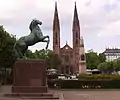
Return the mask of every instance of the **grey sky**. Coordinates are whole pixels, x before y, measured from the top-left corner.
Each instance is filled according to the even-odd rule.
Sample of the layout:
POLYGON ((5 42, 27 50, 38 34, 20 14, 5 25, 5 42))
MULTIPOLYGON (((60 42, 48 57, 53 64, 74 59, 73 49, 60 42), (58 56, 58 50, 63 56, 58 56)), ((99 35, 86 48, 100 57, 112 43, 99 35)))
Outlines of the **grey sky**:
MULTIPOLYGON (((80 22, 81 30, 81 34, 84 38, 85 46, 86 51, 90 49, 92 49, 98 52, 102 52, 107 47, 116 47, 120 48, 120 0, 63 0, 58 0, 58 9, 60 22, 61 34, 61 47, 63 47, 67 41, 70 46, 72 46, 72 23, 73 19, 74 3, 76 1, 77 3, 77 8, 80 22)), ((28 27, 30 22, 33 18, 37 18, 43 22, 43 24, 41 27, 44 34, 45 35, 50 35, 51 42, 49 48, 52 49, 52 30, 53 16, 54 12, 55 0, 5 0, 0 0, 0 13, 1 11, 0 18, 0 24, 5 26, 4 27, 8 32, 13 34, 17 36, 19 38, 20 36, 27 35, 29 34, 29 30, 28 27)), ((45 47, 45 44, 39 43, 34 46, 29 48, 34 51, 36 49, 40 50, 41 48, 45 47)))

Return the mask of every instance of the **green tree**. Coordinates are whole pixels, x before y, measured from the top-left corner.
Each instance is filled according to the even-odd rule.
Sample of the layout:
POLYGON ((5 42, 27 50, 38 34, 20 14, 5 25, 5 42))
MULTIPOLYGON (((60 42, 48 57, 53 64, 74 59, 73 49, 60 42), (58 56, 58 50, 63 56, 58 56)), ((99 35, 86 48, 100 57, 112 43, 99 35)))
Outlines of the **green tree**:
POLYGON ((38 51, 37 49, 34 53, 34 55, 36 59, 45 59, 47 55, 47 52, 50 50, 45 50, 43 49, 38 51))
POLYGON ((10 34, 7 32, 5 30, 2 25, 1 27, 0 25, 0 68, 3 69, 4 67, 5 73, 5 77, 6 75, 6 70, 7 68, 11 68, 12 67, 15 60, 16 60, 14 52, 14 48, 13 50, 14 46, 14 44, 16 40, 15 36, 10 34))
POLYGON ((105 62, 101 63, 96 67, 103 73, 107 73, 107 63, 105 62))
POLYGON ((90 52, 86 53, 86 58, 87 68, 90 69, 96 69, 99 63, 100 63, 99 58, 97 54, 98 53, 93 52, 90 52))
POLYGON ((34 53, 30 50, 27 50, 25 53, 25 57, 28 59, 35 59, 36 57, 34 53))
POLYGON ((105 62, 106 61, 106 57, 103 53, 99 53, 99 57, 98 55, 100 63, 105 62))
POLYGON ((47 59, 46 57, 47 63, 47 68, 52 68, 56 69, 60 66, 62 61, 60 57, 61 56, 59 56, 52 51, 50 50, 47 55, 47 59))
POLYGON ((47 63, 47 68, 55 68, 55 69, 59 66, 61 65, 61 60, 60 56, 59 56, 56 54, 51 50, 47 50, 41 49, 43 50, 38 50, 40 51, 36 50, 33 54, 32 51, 28 50, 25 55, 27 55, 25 56, 29 59, 45 59, 47 63))
POLYGON ((115 71, 119 71, 120 69, 120 59, 117 59, 113 61, 114 72, 115 71))
POLYGON ((111 74, 114 70, 113 61, 109 62, 105 62, 107 63, 107 70, 108 74, 111 74))
POLYGON ((43 50, 38 50, 40 51, 36 50, 35 52, 30 51, 32 50, 27 50, 25 54, 26 58, 29 59, 45 59, 47 56, 47 52, 50 50, 46 50, 42 49, 43 50))
POLYGON ((114 70, 114 66, 112 61, 110 62, 106 62, 100 63, 97 67, 102 73, 107 74, 111 74, 114 70))
POLYGON ((14 51, 13 52, 14 44, 16 40, 15 36, 11 35, 7 32, 4 30, 3 26, 0 26, 0 32, 1 36, 0 34, 1 37, 0 42, 1 40, 0 51, 0 65, 4 67, 7 66, 12 66, 12 65, 15 60, 14 51))

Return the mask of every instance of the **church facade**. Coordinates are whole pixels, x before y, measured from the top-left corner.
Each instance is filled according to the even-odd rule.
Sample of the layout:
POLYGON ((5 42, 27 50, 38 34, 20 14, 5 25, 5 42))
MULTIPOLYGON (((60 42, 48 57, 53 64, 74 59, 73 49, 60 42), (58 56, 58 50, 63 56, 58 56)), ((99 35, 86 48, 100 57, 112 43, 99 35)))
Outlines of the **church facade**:
POLYGON ((74 11, 73 22, 72 33, 72 37, 73 47, 70 47, 66 42, 66 45, 61 48, 60 45, 60 23, 58 14, 57 5, 57 1, 55 4, 55 9, 53 23, 53 49, 54 53, 58 54, 60 56, 62 60, 62 64, 60 65, 58 69, 59 73, 64 74, 77 74, 77 73, 81 74, 85 74, 86 72, 86 60, 84 46, 84 42, 83 37, 80 36, 80 27, 78 15, 77 10, 76 1, 75 4, 74 11))

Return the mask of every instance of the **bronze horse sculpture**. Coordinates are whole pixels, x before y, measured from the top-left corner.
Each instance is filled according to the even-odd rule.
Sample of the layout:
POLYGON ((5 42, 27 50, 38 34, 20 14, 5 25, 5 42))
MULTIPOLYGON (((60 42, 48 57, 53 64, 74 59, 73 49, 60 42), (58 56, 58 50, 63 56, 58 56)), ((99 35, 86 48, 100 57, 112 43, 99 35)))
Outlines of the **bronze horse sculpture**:
POLYGON ((37 25, 42 25, 42 22, 36 19, 32 20, 29 26, 30 31, 31 31, 29 35, 21 37, 19 40, 18 39, 14 45, 15 54, 17 59, 24 59, 25 58, 24 55, 28 48, 28 46, 31 46, 39 42, 46 42, 47 43, 46 48, 47 50, 50 40, 50 39, 48 35, 47 36, 43 36, 43 34, 39 26, 37 25))

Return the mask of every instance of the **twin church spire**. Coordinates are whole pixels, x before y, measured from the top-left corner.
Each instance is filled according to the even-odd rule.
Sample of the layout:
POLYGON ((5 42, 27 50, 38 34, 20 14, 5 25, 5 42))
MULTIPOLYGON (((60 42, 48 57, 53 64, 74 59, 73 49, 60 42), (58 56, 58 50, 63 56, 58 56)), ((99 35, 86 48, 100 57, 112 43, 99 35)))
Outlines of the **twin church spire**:
MULTIPOLYGON (((53 23, 53 51, 58 54, 59 54, 60 48, 60 26, 58 12, 57 6, 57 2, 55 2, 55 9, 53 23)), ((72 28, 73 32, 73 49, 76 45, 76 43, 79 44, 80 40, 79 41, 80 37, 80 31, 79 20, 77 11, 76 2, 75 3, 74 11, 73 24, 73 30, 72 28), (76 42, 77 40, 78 42, 79 43, 76 42)))
MULTIPOLYGON (((61 48, 60 47, 60 26, 58 12, 57 6, 57 2, 55 2, 55 9, 53 23, 53 49, 54 53, 59 55, 62 59, 62 65, 59 66, 58 71, 63 74, 64 73, 68 73, 66 74, 73 73, 85 73, 86 71, 86 64, 85 57, 84 46, 83 39, 80 38, 80 26, 78 14, 77 10, 76 1, 75 3, 73 17, 72 32, 72 38, 73 48, 69 49, 64 48, 67 45, 68 46, 69 46, 66 41, 66 44, 63 48, 61 48)), ((66 36, 65 38, 67 38, 66 36)))

